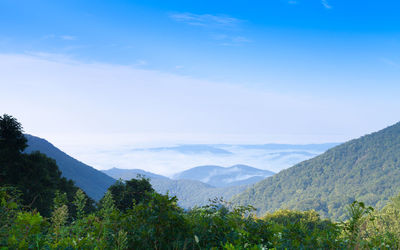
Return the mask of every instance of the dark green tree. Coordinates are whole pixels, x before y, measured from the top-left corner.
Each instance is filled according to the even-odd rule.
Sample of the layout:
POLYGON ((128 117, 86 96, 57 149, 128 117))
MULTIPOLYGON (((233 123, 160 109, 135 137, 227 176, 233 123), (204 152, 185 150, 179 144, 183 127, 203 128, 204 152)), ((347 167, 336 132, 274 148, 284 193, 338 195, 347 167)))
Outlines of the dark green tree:
POLYGON ((22 126, 15 118, 9 115, 5 114, 2 116, 0 116, 0 151, 3 157, 5 152, 9 156, 14 155, 21 154, 27 146, 27 141, 23 133, 22 126))
POLYGON ((6 184, 8 180, 9 181, 14 182, 18 179, 20 168, 20 164, 22 157, 22 153, 27 146, 27 141, 23 134, 22 126, 15 118, 9 115, 5 114, 2 116, 0 116, 0 183, 6 184), (4 177, 7 175, 7 178, 4 177))
POLYGON ((141 202, 145 201, 149 194, 150 193, 155 192, 151 185, 148 179, 138 176, 138 179, 132 179, 128 181, 123 181, 119 180, 113 185, 109 187, 109 191, 110 191, 116 206, 119 210, 124 211, 132 207, 133 204, 137 204, 141 202))
MULTIPOLYGON (((50 216, 52 209, 53 201, 56 191, 66 193, 70 207, 74 208, 73 202, 75 194, 78 189, 71 180, 68 180, 61 176, 61 172, 57 166, 56 161, 39 152, 33 152, 29 154, 22 153, 27 146, 27 141, 23 133, 22 126, 16 119, 6 114, 0 117, 0 186, 12 186, 17 188, 21 193, 21 201, 23 205, 38 210, 43 216, 50 216)), ((93 199, 87 199, 87 210, 93 210, 93 199)), ((76 208, 71 211, 75 212, 76 208)))

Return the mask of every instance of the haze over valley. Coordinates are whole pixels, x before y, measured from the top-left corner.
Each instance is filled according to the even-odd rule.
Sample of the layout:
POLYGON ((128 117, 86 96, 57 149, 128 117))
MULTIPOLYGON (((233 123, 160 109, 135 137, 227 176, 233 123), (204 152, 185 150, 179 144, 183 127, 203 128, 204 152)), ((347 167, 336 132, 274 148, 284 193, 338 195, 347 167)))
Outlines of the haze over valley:
POLYGON ((89 148, 83 149, 78 153, 80 159, 90 165, 100 169, 109 169, 114 167, 125 169, 141 169, 170 177, 177 173, 197 166, 210 165, 216 165, 226 167, 238 164, 245 164, 256 168, 278 172, 295 164, 302 161, 313 157, 338 144, 336 143, 328 143, 326 144, 303 145, 269 144, 251 145, 207 144, 195 145, 187 144, 169 147, 135 148, 124 147, 112 150, 92 150, 89 148))
POLYGON ((122 250, 219 249, 223 250, 310 249, 400 249, 400 0, 277 0, 257 1, 107 0, 99 1, 77 0, 0 0, 0 249, 87 249, 122 250))

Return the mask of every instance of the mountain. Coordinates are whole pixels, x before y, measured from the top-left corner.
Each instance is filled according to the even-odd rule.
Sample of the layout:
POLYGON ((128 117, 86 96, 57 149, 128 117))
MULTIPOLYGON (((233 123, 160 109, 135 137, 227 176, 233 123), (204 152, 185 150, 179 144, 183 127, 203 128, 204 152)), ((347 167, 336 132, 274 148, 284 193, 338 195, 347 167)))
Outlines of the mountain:
POLYGON ((307 150, 322 152, 323 152, 333 147, 338 145, 338 143, 332 143, 312 144, 276 144, 272 143, 270 144, 266 144, 246 145, 237 145, 242 148, 251 149, 274 150, 289 150, 295 152, 299 152, 299 150, 301 150, 308 153, 307 150))
POLYGON ((228 200, 233 196, 243 191, 250 186, 246 185, 229 187, 222 187, 218 188, 196 180, 189 180, 185 179, 179 180, 173 180, 164 176, 138 169, 123 169, 113 168, 109 170, 101 170, 105 173, 116 179, 130 180, 137 177, 138 174, 150 179, 150 182, 157 193, 168 194, 171 196, 176 196, 178 199, 178 204, 185 209, 194 207, 195 206, 202 206, 208 204, 210 199, 223 197, 225 201, 228 200))
POLYGON ((255 183, 262 180, 275 174, 271 171, 258 169, 245 165, 235 165, 227 168, 218 166, 210 166, 201 166, 190 169, 179 173, 174 175, 173 179, 178 179, 197 180, 215 187, 224 187, 246 185, 255 183))
POLYGON ((214 187, 196 180, 184 180, 158 179, 154 179, 150 181, 154 189, 158 192, 163 194, 167 193, 172 196, 176 196, 178 199, 178 204, 185 209, 192 208, 196 206, 201 206, 209 204, 210 199, 218 198, 222 198, 227 201, 231 199, 233 196, 242 192, 249 187, 248 185, 225 187, 219 187, 221 188, 214 187))
POLYGON ((355 200, 362 201, 369 205, 380 208, 387 202, 389 198, 399 193, 400 189, 400 122, 378 132, 373 133, 337 146, 316 157, 298 164, 258 183, 232 199, 233 203, 244 205, 250 204, 257 208, 259 215, 282 208, 297 209, 301 210, 314 209, 323 216, 335 219, 342 219, 345 212, 345 206, 355 200))
POLYGON ((129 180, 133 178, 137 178, 138 175, 140 175, 150 179, 168 179, 167 177, 149 172, 139 169, 125 169, 113 168, 111 169, 105 170, 101 170, 102 172, 115 179, 118 179, 129 180))
POLYGON ((228 155, 232 154, 232 153, 228 151, 211 145, 195 144, 190 144, 192 145, 183 145, 171 147, 162 147, 143 149, 134 149, 134 151, 151 151, 156 152, 169 151, 173 151, 184 154, 205 154, 203 153, 213 154, 228 155))
POLYGON ((153 169, 161 169, 165 172, 175 169, 185 169, 189 166, 202 166, 209 165, 230 166, 241 163, 260 169, 267 169, 276 173, 282 170, 290 167, 298 163, 316 156, 323 153, 328 149, 339 144, 333 143, 327 143, 323 144, 304 144, 306 145, 275 144, 183 144, 160 147, 143 147, 139 148, 127 147, 116 147, 103 150, 91 150, 89 155, 96 163, 97 158, 101 159, 101 165, 106 169, 117 167, 123 169, 128 169, 132 168, 132 163, 136 169, 146 169, 150 170, 149 166, 153 169))
POLYGON ((58 166, 63 176, 74 181, 76 185, 86 192, 87 195, 96 200, 101 199, 108 188, 111 185, 115 182, 115 179, 73 158, 60 150, 47 141, 41 138, 26 134, 27 142, 28 146, 25 152, 28 153, 35 151, 39 151, 47 156, 56 160, 58 166))

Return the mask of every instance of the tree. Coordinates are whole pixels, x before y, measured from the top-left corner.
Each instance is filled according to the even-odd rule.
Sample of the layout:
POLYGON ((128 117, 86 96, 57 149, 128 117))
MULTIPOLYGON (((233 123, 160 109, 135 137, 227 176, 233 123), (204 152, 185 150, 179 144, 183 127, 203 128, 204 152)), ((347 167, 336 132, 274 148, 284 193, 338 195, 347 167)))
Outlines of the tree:
POLYGON ((27 146, 27 140, 23 134, 22 125, 13 117, 9 115, 5 114, 2 116, 0 116, 0 151, 3 155, 1 156, 6 156, 5 153, 9 154, 20 154, 24 151, 27 146))
MULTIPOLYGON (((74 182, 63 177, 61 172, 57 166, 56 161, 39 152, 33 152, 29 154, 22 153, 27 146, 27 141, 23 133, 22 126, 16 119, 9 115, 5 114, 0 119, 0 186, 12 186, 17 188, 21 193, 22 204, 38 210, 43 216, 51 216, 53 201, 56 191, 60 191, 66 194, 70 207, 78 189, 74 184, 74 182)), ((85 211, 89 210, 93 210, 93 199, 86 199, 86 207, 85 211)), ((73 209, 71 214, 75 214, 77 209, 73 209)))
POLYGON ((132 179, 128 181, 124 182, 120 180, 115 183, 114 185, 110 186, 108 190, 110 191, 116 206, 120 211, 125 211, 129 208, 131 208, 133 204, 137 204, 144 201, 148 197, 148 193, 155 192, 151 185, 148 179, 139 176, 138 175, 139 179, 132 179))
POLYGON ((27 141, 23 133, 22 127, 20 123, 13 117, 9 115, 5 114, 2 116, 0 116, 0 183, 6 184, 6 179, 15 181, 18 175, 19 167, 18 161, 19 162, 21 161, 22 153, 27 146, 27 141))

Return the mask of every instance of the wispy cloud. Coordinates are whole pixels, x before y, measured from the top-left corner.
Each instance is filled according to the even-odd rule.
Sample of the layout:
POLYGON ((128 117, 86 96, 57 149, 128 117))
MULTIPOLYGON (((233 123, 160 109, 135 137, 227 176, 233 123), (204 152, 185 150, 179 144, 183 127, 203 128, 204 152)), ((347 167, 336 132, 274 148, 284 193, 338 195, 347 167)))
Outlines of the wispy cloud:
POLYGON ((327 0, 322 0, 321 3, 326 9, 331 9, 332 7, 328 2, 327 0))
POLYGON ((144 60, 140 59, 139 60, 138 59, 134 65, 135 66, 144 66, 148 65, 148 62, 144 60))
POLYGON ((251 42, 251 40, 243 36, 234 36, 223 34, 216 34, 218 35, 214 35, 213 38, 214 39, 220 42, 220 45, 227 46, 232 46, 239 45, 251 42))
POLYGON ((44 36, 43 39, 56 39, 68 41, 72 41, 77 40, 77 37, 69 35, 58 35, 51 34, 44 36))
POLYGON ((219 45, 226 46, 235 46, 244 44, 250 42, 251 40, 237 33, 240 29, 240 25, 244 21, 239 19, 225 15, 199 14, 184 12, 186 13, 179 13, 171 14, 170 18, 176 21, 176 22, 183 23, 194 26, 201 27, 215 31, 217 30, 219 32, 216 34, 208 34, 212 39, 218 41, 219 45))
POLYGON ((171 18, 176 21, 190 25, 196 26, 213 27, 220 27, 226 28, 231 27, 231 28, 236 26, 242 21, 239 19, 235 18, 224 15, 201 14, 197 14, 191 13, 185 12, 187 13, 181 13, 171 14, 170 17, 171 18))
POLYGON ((67 35, 63 35, 59 37, 63 40, 68 40, 73 41, 71 40, 76 40, 76 37, 74 36, 67 35))
POLYGON ((380 60, 387 65, 400 69, 400 63, 398 63, 390 59, 386 58, 381 58, 380 60))
POLYGON ((289 0, 288 3, 289 4, 298 4, 298 1, 294 0, 289 0))

